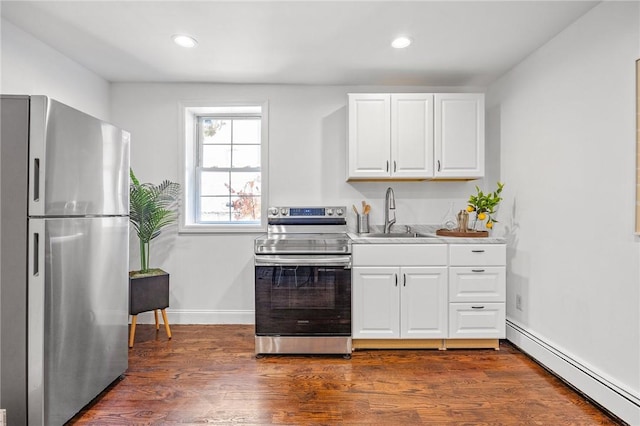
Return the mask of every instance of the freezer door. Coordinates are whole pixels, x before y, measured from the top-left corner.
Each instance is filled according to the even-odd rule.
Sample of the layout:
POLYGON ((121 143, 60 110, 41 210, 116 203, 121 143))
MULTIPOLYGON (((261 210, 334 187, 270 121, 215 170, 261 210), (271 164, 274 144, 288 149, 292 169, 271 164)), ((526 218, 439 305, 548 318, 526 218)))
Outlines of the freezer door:
POLYGON ((44 96, 33 96, 29 99, 31 104, 30 119, 29 189, 29 216, 128 215, 129 159, 129 133, 56 101, 44 96))
POLYGON ((124 373, 128 366, 128 241, 129 223, 126 217, 97 218, 29 219, 28 346, 28 425, 61 425, 71 418, 111 383, 124 373))

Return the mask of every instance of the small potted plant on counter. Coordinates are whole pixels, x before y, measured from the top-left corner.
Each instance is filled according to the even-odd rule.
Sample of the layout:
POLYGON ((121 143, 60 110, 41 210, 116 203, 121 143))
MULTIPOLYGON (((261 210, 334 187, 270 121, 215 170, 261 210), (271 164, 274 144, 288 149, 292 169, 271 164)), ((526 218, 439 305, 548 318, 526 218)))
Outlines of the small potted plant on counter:
POLYGON ((140 270, 129 272, 129 313, 132 317, 131 329, 129 339, 129 347, 133 346, 138 312, 154 311, 156 329, 159 329, 157 310, 161 310, 168 338, 172 337, 165 310, 169 305, 169 274, 161 269, 149 267, 151 241, 159 236, 163 228, 177 222, 177 206, 180 189, 179 184, 166 180, 157 185, 149 183, 140 183, 131 169, 130 171, 130 220, 135 230, 139 240, 140 254, 140 270))
POLYGON ((476 186, 477 195, 471 195, 468 201, 467 212, 476 214, 473 227, 475 231, 478 221, 481 223, 486 220, 485 227, 490 230, 497 221, 494 216, 498 205, 502 199, 500 195, 505 184, 497 181, 497 188, 494 192, 485 194, 476 186))

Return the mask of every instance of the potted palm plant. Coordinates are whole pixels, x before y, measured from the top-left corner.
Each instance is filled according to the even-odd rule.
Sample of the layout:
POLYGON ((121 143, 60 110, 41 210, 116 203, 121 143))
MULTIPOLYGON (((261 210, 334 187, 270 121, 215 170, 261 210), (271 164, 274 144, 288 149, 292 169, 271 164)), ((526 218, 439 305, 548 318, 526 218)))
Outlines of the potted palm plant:
POLYGON ((169 274, 161 269, 155 268, 150 268, 150 255, 151 241, 159 236, 164 227, 177 222, 177 206, 180 189, 179 184, 166 180, 159 184, 141 183, 130 169, 130 220, 139 239, 140 255, 140 270, 129 272, 129 314, 133 316, 129 340, 129 347, 133 346, 137 316, 140 312, 154 311, 156 329, 159 328, 157 310, 161 310, 167 334, 170 339, 171 334, 165 310, 169 305, 169 274))

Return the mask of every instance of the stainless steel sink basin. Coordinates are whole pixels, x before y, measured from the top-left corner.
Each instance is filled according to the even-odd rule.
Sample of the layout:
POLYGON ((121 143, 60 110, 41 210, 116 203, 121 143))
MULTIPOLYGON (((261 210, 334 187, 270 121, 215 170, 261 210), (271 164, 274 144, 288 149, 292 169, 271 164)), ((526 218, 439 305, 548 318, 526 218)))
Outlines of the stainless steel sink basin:
POLYGON ((378 233, 360 234, 360 238, 433 238, 435 235, 413 232, 404 232, 402 233, 378 233))

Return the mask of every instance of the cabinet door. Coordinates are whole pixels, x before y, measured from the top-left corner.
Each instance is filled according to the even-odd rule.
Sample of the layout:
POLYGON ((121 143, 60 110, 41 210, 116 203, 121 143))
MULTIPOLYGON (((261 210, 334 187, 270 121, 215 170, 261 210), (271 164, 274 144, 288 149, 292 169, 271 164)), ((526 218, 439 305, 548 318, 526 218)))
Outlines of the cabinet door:
POLYGON ((400 178, 428 178, 433 176, 433 94, 391 94, 391 175, 400 178))
POLYGON ((435 120, 434 124, 435 134, 434 146, 436 164, 434 174, 436 178, 476 178, 484 176, 485 147, 484 136, 485 129, 484 118, 484 94, 459 93, 455 94, 434 94, 435 120))
POLYGON ((399 325, 399 269, 392 267, 357 267, 352 270, 353 281, 352 286, 352 334, 354 338, 371 338, 375 339, 386 338, 399 338, 399 325))
POLYGON ((402 338, 443 338, 448 336, 448 317, 447 312, 448 308, 447 291, 447 267, 406 267, 401 269, 401 330, 400 334, 402 338))
POLYGON ((390 131, 391 113, 390 94, 348 94, 348 178, 376 178, 389 177, 391 168, 390 159, 390 131))

